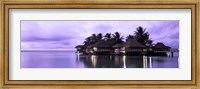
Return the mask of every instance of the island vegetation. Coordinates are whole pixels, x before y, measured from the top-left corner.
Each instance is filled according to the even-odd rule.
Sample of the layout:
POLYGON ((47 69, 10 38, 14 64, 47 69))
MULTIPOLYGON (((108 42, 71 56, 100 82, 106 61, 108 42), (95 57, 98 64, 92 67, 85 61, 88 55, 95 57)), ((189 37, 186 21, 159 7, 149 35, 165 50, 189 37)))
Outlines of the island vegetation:
POLYGON ((119 55, 123 54, 124 55, 152 55, 163 56, 167 56, 167 53, 165 52, 169 52, 171 48, 172 47, 167 46, 161 42, 156 43, 158 44, 153 44, 152 45, 153 41, 150 37, 150 35, 143 27, 139 26, 133 33, 125 37, 123 36, 118 32, 110 33, 106 33, 104 36, 102 33, 94 34, 90 35, 92 36, 87 37, 83 43, 83 45, 77 45, 75 48, 77 49, 77 53, 80 54, 86 55, 93 54, 98 54, 119 55))

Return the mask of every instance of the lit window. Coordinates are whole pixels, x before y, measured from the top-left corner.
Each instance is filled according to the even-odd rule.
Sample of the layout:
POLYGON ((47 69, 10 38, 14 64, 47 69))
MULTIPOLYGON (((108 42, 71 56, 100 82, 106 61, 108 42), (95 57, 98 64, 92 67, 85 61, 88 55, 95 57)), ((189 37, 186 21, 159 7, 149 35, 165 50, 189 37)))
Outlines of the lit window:
POLYGON ((126 51, 122 51, 122 53, 126 53, 126 51))
POLYGON ((97 47, 94 47, 93 50, 96 51, 97 51, 97 47))
POLYGON ((143 49, 143 51, 147 51, 147 49, 143 49))

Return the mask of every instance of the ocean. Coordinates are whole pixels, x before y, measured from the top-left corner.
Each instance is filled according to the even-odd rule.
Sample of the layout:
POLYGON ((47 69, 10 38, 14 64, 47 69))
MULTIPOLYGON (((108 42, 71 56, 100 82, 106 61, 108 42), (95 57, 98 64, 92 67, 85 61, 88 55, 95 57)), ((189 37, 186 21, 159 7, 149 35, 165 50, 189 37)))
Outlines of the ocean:
POLYGON ((165 56, 126 56, 112 55, 114 56, 108 55, 86 55, 82 56, 80 55, 76 55, 75 51, 70 50, 70 51, 65 50, 63 51, 44 51, 40 50, 38 51, 21 51, 21 55, 20 66, 22 68, 179 68, 179 63, 178 58, 179 60, 179 54, 178 52, 174 53, 174 55, 173 57, 165 56))

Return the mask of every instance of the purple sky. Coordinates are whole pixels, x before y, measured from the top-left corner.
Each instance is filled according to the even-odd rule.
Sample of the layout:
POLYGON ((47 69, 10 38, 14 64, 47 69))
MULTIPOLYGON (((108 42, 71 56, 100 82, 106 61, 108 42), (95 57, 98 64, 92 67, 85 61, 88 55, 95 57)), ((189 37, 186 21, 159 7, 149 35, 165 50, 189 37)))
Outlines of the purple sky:
POLYGON ((132 34, 133 34, 137 27, 141 26, 145 28, 148 33, 149 31, 150 37, 153 41, 154 44, 158 42, 162 42, 166 45, 170 46, 174 48, 178 48, 179 46, 179 21, 175 20, 171 21, 21 21, 21 48, 24 49, 73 49, 77 45, 83 44, 84 39, 94 33, 103 33, 104 36, 106 32, 107 33, 113 33, 117 31, 121 33, 121 34, 125 39, 127 35, 132 34))

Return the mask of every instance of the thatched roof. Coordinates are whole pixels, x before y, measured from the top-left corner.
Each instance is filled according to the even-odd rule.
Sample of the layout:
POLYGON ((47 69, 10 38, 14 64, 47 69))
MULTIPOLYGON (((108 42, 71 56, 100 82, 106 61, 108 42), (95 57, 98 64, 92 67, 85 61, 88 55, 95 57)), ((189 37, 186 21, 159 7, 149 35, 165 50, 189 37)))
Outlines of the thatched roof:
POLYGON ((146 46, 141 44, 141 43, 138 42, 134 39, 129 39, 129 40, 125 42, 123 46, 126 48, 145 48, 146 46))
POLYGON ((79 45, 75 46, 75 48, 86 48, 88 46, 84 45, 79 45))
POLYGON ((75 48, 82 47, 84 46, 82 45, 79 45, 75 46, 75 48))
POLYGON ((154 48, 161 49, 170 49, 171 47, 165 45, 161 42, 158 42, 154 47, 154 48))
POLYGON ((101 47, 99 48, 104 47, 112 47, 113 44, 105 41, 103 40, 101 40, 92 45, 88 46, 88 48, 97 47, 101 47))
POLYGON ((122 43, 120 44, 116 44, 113 46, 111 47, 115 48, 118 48, 123 47, 124 44, 122 43))

